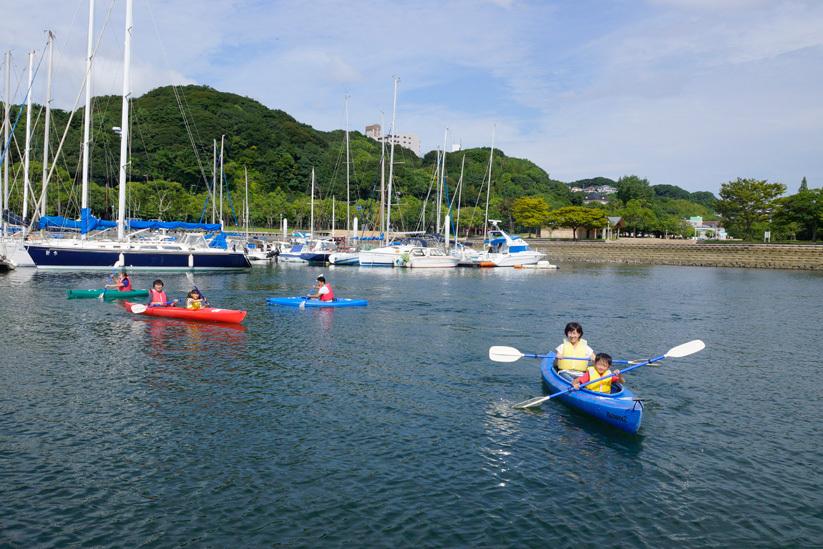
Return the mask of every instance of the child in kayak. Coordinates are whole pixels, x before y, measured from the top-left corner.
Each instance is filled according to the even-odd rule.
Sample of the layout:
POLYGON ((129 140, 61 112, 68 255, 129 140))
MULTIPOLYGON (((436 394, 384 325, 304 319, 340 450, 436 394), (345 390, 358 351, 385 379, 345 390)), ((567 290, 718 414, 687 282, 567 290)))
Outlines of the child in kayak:
POLYGON ((334 301, 334 294, 332 289, 326 282, 325 276, 321 274, 316 278, 315 293, 307 295, 307 299, 317 299, 324 302, 330 301, 334 301))
POLYGON ((200 309, 205 306, 208 306, 208 304, 200 293, 197 288, 193 288, 186 296, 186 308, 189 309, 196 310, 200 309))
POLYGON ((583 375, 574 379, 572 383, 574 389, 578 390, 581 385, 593 380, 597 380, 603 378, 603 380, 587 386, 585 389, 596 392, 606 393, 607 394, 611 393, 611 386, 612 382, 624 383, 624 376, 620 375, 620 370, 611 371, 612 361, 612 357, 605 353, 598 353, 595 358, 594 367, 590 366, 583 375))
POLYGON ((582 325, 576 322, 571 322, 566 325, 564 333, 565 335, 564 341, 555 349, 556 355, 554 365, 560 373, 565 373, 570 377, 582 375, 595 358, 594 352, 588 345, 586 340, 582 339, 583 331, 582 325))
POLYGON ((158 307, 175 306, 178 300, 171 301, 170 303, 164 290, 164 284, 162 280, 158 279, 153 282, 152 286, 149 290, 149 300, 148 307, 158 307))
POLYGON ((130 280, 128 276, 127 272, 123 271, 122 273, 118 274, 117 282, 113 284, 106 285, 105 288, 115 288, 119 291, 123 292, 130 291, 132 288, 130 280))

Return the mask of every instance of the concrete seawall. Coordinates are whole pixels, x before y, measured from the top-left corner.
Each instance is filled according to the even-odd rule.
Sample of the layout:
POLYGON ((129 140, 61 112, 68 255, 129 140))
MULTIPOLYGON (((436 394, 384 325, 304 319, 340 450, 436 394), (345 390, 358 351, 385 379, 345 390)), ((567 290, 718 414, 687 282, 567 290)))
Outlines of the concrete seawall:
POLYGON ((823 271, 823 245, 757 244, 707 244, 694 241, 626 238, 615 241, 554 241, 546 239, 529 239, 528 243, 533 248, 546 253, 551 262, 628 263, 635 264, 701 266, 810 270, 823 271))

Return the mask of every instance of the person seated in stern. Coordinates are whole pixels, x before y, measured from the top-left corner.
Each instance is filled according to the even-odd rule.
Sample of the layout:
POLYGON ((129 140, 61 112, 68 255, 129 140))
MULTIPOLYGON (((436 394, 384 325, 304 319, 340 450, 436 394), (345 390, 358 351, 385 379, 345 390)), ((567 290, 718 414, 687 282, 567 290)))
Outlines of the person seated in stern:
POLYGON ((582 338, 583 332, 582 324, 575 322, 569 322, 566 326, 564 331, 565 335, 563 342, 555 349, 556 356, 553 364, 560 374, 566 374, 564 377, 570 378, 582 375, 595 357, 594 351, 589 346, 586 340, 582 338))
POLYGON ((132 288, 130 280, 127 271, 122 271, 124 272, 118 274, 117 281, 113 284, 109 284, 104 287, 108 288, 115 288, 119 291, 123 292, 130 291, 132 288))
POLYGON ((332 288, 326 282, 325 277, 321 274, 316 278, 315 292, 307 296, 307 299, 318 299, 324 302, 332 301, 335 299, 332 288))
POLYGON ((612 357, 605 353, 598 353, 595 358, 594 366, 589 366, 583 375, 574 379, 572 383, 574 389, 578 390, 582 384, 592 381, 602 379, 602 381, 598 381, 584 388, 590 391, 610 394, 612 382, 624 382, 624 376, 622 376, 619 369, 613 372, 609 369, 612 365, 612 357))
POLYGON ((170 303, 164 290, 164 284, 162 280, 158 279, 153 282, 152 286, 149 290, 149 300, 148 307, 158 307, 175 306, 178 300, 175 300, 170 303))

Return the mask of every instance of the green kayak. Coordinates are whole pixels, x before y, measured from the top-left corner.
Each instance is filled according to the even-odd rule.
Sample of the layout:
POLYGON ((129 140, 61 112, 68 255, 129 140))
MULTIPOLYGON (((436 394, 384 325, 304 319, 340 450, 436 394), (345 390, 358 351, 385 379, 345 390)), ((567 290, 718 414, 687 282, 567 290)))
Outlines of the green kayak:
POLYGON ((102 298, 106 300, 127 299, 137 297, 143 297, 148 296, 148 290, 144 289, 139 289, 127 291, 119 291, 115 289, 102 289, 74 290, 67 290, 67 299, 77 299, 102 298))

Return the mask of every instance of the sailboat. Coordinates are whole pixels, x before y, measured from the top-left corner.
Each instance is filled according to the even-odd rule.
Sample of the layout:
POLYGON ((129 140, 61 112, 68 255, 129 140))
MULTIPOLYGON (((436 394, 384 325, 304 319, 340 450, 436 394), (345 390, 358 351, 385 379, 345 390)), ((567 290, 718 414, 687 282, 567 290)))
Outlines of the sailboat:
POLYGON ((329 255, 327 259, 330 264, 335 265, 345 265, 354 266, 359 265, 359 252, 352 245, 356 237, 358 221, 357 216, 352 220, 350 216, 350 151, 349 128, 348 105, 348 96, 346 96, 345 106, 346 122, 345 136, 346 152, 346 198, 347 202, 346 206, 347 210, 346 245, 338 245, 335 251, 329 255), (350 231, 350 223, 353 223, 353 231, 350 231))
MULTIPOLYGON (((126 1, 123 93, 122 101, 118 212, 116 239, 89 239, 88 234, 95 229, 102 229, 101 233, 113 228, 113 223, 96 219, 88 206, 88 124, 90 113, 90 101, 89 92, 93 35, 93 1, 90 2, 88 61, 85 82, 87 89, 86 117, 83 150, 83 195, 79 222, 56 217, 41 216, 39 227, 46 228, 51 224, 79 229, 82 237, 73 239, 55 238, 28 243, 25 247, 37 267, 42 269, 105 270, 118 267, 140 270, 242 270, 252 267, 242 250, 222 249, 207 241, 202 233, 187 233, 181 238, 153 237, 131 240, 131 236, 153 229, 182 230, 200 229, 222 231, 222 225, 194 224, 178 222, 149 222, 125 219, 128 157, 131 39, 133 30, 133 0, 126 1), (126 235, 126 229, 136 229, 138 233, 126 235)), ((44 205, 45 185, 39 202, 44 205)))
MULTIPOLYGON (((34 263, 24 247, 23 234, 21 228, 25 223, 25 219, 16 215, 11 212, 9 177, 10 169, 9 160, 11 148, 13 128, 10 118, 11 96, 11 52, 7 51, 5 55, 5 77, 3 133, 3 144, 0 148, 2 152, 3 176, 0 186, 0 211, 2 215, 0 234, 0 254, 3 264, 9 268, 24 267, 35 267, 34 263)), ((30 121, 31 101, 31 93, 33 81, 33 63, 35 52, 28 53, 28 85, 26 89, 25 100, 20 106, 21 112, 25 108, 27 114, 26 135, 26 148, 25 157, 28 158, 31 138, 31 125, 30 121)), ((25 181, 24 188, 24 209, 28 204, 27 191, 29 187, 28 178, 29 169, 27 164, 24 174, 25 181)), ((49 44, 53 38, 53 34, 49 33, 49 44)))
MULTIPOLYGON (((411 246, 396 244, 390 245, 389 235, 391 228, 391 211, 395 139, 391 138, 389 170, 386 197, 386 217, 385 222, 381 228, 384 236, 383 246, 367 250, 362 250, 359 254, 359 262, 361 266, 379 266, 386 267, 401 266, 403 262, 402 254, 410 250, 411 246)), ((399 78, 394 77, 393 105, 391 131, 392 136, 396 134, 396 109, 399 78)), ((383 206, 381 201, 381 211, 383 206)))

